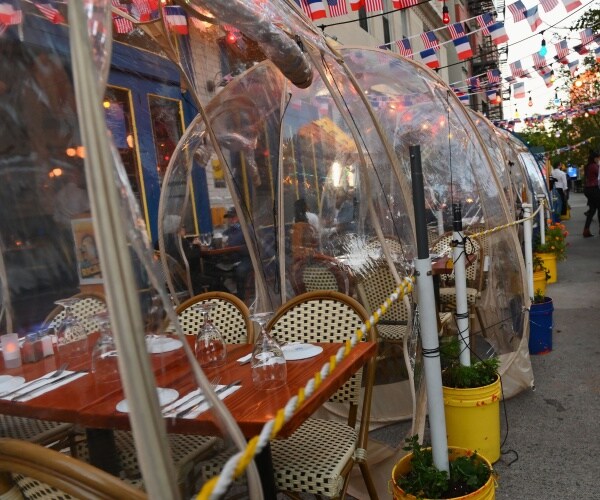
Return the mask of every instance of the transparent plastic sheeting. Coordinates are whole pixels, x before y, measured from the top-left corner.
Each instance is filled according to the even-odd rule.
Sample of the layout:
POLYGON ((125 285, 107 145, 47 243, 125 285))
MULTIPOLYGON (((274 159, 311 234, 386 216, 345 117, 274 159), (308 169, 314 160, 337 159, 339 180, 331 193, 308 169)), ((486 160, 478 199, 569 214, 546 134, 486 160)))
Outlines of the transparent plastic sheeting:
MULTIPOLYGON (((105 20, 110 16, 96 1, 88 27, 92 41, 93 60, 98 70, 99 91, 107 84, 106 91, 95 104, 105 110, 106 126, 111 135, 113 174, 105 187, 117 192, 120 218, 125 225, 128 274, 134 274, 136 293, 126 298, 127 307, 135 308, 141 320, 139 329, 115 332, 110 315, 115 306, 115 300, 108 306, 109 290, 98 249, 101 239, 110 240, 117 236, 109 231, 98 232, 94 215, 100 193, 89 188, 83 165, 88 159, 77 114, 68 27, 44 20, 32 4, 23 3, 23 24, 6 30, 0 40, 0 206, 0 271, 2 311, 0 318, 0 334, 16 332, 22 340, 22 366, 8 370, 1 360, 0 375, 13 386, 65 369, 62 376, 81 371, 63 384, 51 384, 52 391, 41 390, 21 398, 19 415, 69 421, 85 428, 118 429, 111 465, 119 469, 112 471, 137 484, 143 484, 141 466, 129 428, 129 407, 118 373, 130 357, 146 356, 152 375, 151 386, 159 388, 157 399, 148 392, 148 400, 164 406, 169 399, 182 396, 198 387, 198 370, 194 371, 191 338, 179 329, 168 349, 155 339, 177 320, 162 271, 154 255, 154 245, 158 245, 156 211, 162 175, 160 166, 174 151, 164 148, 168 138, 174 149, 178 141, 177 120, 182 123, 185 113, 192 112, 179 86, 177 71, 142 30, 135 30, 111 51, 105 20), (138 353, 116 351, 110 337, 119 345, 118 336, 136 336, 143 347, 138 353), (55 340, 54 347, 44 353, 36 343, 46 335, 55 340), (72 305, 57 301, 73 297, 72 305), (108 319, 98 313, 110 309, 108 319), (72 319, 63 321, 67 308, 72 319), (112 65, 107 77, 108 62, 112 55, 112 65)), ((177 435, 176 420, 164 419, 164 457, 189 458, 189 447, 200 449, 193 440, 195 434, 177 435)), ((222 413, 216 416, 210 403, 206 414, 225 441, 233 440, 222 413)), ((87 461, 99 450, 90 450, 91 442, 83 441, 78 447, 78 457, 87 461)), ((203 379, 205 391, 222 378, 213 372, 203 379)), ((13 402, 2 400, 4 415, 10 415, 13 402)), ((68 17, 65 5, 58 5, 63 17, 68 17)), ((197 224, 196 214, 189 214, 192 227, 197 224)), ((216 33, 212 53, 218 53, 216 33)), ((171 491, 176 497, 177 486, 173 481, 171 491)), ((164 25, 157 23, 156 30, 164 30, 164 25)), ((103 444, 110 445, 112 440, 102 439, 103 444)), ((208 70, 198 69, 199 74, 208 74, 208 70)), ((188 477, 179 473, 178 481, 188 477)), ((185 333, 195 334, 193 327, 185 333)))

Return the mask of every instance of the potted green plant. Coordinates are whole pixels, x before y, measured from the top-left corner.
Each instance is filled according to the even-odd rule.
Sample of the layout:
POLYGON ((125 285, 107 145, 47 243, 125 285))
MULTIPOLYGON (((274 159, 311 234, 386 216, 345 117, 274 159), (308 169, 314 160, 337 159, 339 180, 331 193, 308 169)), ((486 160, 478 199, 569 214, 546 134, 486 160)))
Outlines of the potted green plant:
POLYGON ((418 435, 406 439, 407 444, 403 449, 410 452, 396 464, 392 473, 392 487, 394 498, 398 500, 403 499, 409 500, 422 499, 460 499, 479 500, 495 498, 495 474, 489 461, 475 452, 461 448, 449 447, 448 453, 450 473, 438 469, 434 466, 431 448, 423 448, 418 441, 418 435))
POLYGON ((533 254, 533 275, 534 289, 536 292, 540 290, 542 294, 545 294, 547 281, 550 279, 550 274, 549 270, 545 267, 543 259, 539 255, 533 254))
POLYGON ((567 255, 566 253, 568 244, 566 240, 568 232, 563 224, 559 223, 554 223, 548 219, 545 231, 545 243, 542 245, 539 241, 536 245, 534 251, 537 256, 542 259, 544 264, 550 275, 547 283, 554 283, 557 279, 557 270, 556 263, 566 259, 567 255))
POLYGON ((445 366, 442 372, 443 395, 448 445, 475 450, 493 463, 500 458, 500 415, 499 404, 501 393, 500 379, 498 372, 500 362, 497 357, 473 360, 469 365, 464 365, 459 362, 460 349, 459 340, 455 338, 441 347, 441 355, 445 366))
POLYGON ((530 354, 545 354, 551 352, 552 348, 553 310, 553 302, 550 297, 546 297, 544 292, 537 288, 529 311, 529 322, 530 326, 528 347, 530 354))

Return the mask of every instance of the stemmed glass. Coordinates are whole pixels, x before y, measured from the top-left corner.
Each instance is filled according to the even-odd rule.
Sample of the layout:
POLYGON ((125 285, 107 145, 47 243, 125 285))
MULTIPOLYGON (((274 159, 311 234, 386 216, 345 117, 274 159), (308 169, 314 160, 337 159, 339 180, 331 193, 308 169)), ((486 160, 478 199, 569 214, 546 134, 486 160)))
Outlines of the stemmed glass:
POLYGON ((269 320, 273 314, 272 312, 255 312, 250 315, 250 319, 255 322, 260 326, 260 332, 253 349, 251 360, 251 364, 253 384, 258 388, 264 390, 268 390, 277 388, 285 384, 287 379, 287 372, 286 361, 281 348, 277 341, 269 335, 265 327, 269 320))
POLYGON ((56 304, 64 308, 65 313, 63 318, 56 330, 57 348, 61 357, 68 357, 70 361, 78 362, 84 360, 88 355, 88 339, 86 330, 84 326, 76 317, 73 313, 73 308, 80 299, 76 298, 68 298, 55 301, 56 304))
POLYGON ((210 247, 212 242, 212 235, 211 231, 206 233, 200 233, 199 237, 201 246, 208 247, 210 247))
POLYGON ((195 345, 195 352, 196 358, 202 367, 219 366, 225 363, 226 356, 226 349, 224 340, 220 332, 213 324, 210 319, 210 311, 214 308, 214 304, 207 302, 194 304, 193 308, 200 311, 204 315, 203 323, 198 332, 195 345))
POLYGON ((100 329, 100 337, 93 349, 92 354, 92 371, 95 377, 96 383, 102 384, 118 382, 120 380, 118 366, 118 356, 116 347, 110 326, 110 318, 107 311, 103 311, 93 316, 93 319, 97 322, 100 329))

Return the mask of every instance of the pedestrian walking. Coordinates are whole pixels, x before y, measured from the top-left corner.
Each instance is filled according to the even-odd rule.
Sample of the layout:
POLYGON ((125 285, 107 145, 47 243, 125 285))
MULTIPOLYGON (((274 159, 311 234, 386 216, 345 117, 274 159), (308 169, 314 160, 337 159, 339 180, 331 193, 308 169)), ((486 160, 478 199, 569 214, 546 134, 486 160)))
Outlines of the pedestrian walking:
POLYGON ((555 187, 558 193, 560 201, 560 207, 557 207, 557 211, 558 215, 566 215, 567 211, 567 196, 568 186, 566 173, 561 169, 561 163, 557 161, 554 163, 554 167, 551 174, 555 181, 554 187, 555 187))
POLYGON ((600 209, 600 188, 598 182, 600 159, 600 152, 591 150, 589 156, 588 163, 585 168, 584 173, 584 194, 588 201, 589 209, 586 214, 586 219, 583 234, 585 239, 594 235, 590 232, 590 227, 592 219, 597 210, 600 209))

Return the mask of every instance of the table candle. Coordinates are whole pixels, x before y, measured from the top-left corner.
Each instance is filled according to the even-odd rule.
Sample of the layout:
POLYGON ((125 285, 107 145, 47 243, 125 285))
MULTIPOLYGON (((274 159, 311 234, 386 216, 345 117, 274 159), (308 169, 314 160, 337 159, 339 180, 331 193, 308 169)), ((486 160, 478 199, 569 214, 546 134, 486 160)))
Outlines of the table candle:
POLYGON ((18 338, 18 334, 14 333, 6 334, 0 337, 0 344, 2 348, 2 352, 4 363, 6 368, 15 368, 21 366, 21 356, 18 338))

